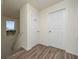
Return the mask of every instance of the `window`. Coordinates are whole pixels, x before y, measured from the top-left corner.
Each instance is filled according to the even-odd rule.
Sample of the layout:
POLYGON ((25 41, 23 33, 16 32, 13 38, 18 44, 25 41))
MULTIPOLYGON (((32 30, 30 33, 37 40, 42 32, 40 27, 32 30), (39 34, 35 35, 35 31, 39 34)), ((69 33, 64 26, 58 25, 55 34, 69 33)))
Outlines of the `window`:
POLYGON ((6 20, 6 34, 9 35, 14 35, 16 31, 15 28, 15 21, 11 20, 6 20))
POLYGON ((7 32, 9 30, 15 30, 15 22, 13 21, 7 20, 6 23, 6 28, 7 32))

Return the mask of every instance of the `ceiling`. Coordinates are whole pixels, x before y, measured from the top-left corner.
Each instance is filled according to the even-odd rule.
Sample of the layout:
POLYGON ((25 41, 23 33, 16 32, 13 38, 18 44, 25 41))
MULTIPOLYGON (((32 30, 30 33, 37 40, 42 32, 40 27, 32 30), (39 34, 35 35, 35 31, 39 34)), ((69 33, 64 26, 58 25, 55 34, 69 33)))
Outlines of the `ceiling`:
POLYGON ((40 10, 41 10, 47 7, 56 3, 60 1, 63 1, 61 0, 2 0, 1 2, 2 8, 1 6, 2 10, 2 15, 5 16, 19 16, 19 11, 20 7, 22 7, 25 3, 29 2, 30 3, 40 10))
POLYGON ((64 1, 62 0, 31 0, 30 3, 40 10, 41 10, 47 7, 55 4, 61 1, 64 1))

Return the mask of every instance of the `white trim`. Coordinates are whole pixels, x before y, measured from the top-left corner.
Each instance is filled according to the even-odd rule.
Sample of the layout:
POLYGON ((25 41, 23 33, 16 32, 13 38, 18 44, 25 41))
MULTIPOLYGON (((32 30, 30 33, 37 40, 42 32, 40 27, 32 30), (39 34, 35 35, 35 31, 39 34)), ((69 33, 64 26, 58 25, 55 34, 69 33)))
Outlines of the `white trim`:
POLYGON ((67 51, 67 50, 65 51, 74 55, 78 56, 78 53, 73 52, 71 51, 67 51))

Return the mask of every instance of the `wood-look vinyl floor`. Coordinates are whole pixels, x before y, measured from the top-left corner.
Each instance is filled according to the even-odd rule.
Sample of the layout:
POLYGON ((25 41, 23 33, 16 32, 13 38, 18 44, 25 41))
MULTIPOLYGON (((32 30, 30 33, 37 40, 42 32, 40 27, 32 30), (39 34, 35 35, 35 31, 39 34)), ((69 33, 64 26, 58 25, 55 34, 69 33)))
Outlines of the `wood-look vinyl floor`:
POLYGON ((27 51, 23 49, 15 53, 7 58, 8 59, 78 59, 78 57, 69 53, 68 53, 64 50, 52 47, 49 47, 39 44, 35 46, 31 49, 32 50, 27 51))

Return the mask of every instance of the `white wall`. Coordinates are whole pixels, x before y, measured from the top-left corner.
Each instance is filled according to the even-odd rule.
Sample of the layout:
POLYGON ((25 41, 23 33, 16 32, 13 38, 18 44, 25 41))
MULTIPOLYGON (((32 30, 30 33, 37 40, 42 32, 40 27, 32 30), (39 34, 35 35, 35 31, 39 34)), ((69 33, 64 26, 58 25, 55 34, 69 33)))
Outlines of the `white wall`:
POLYGON ((24 6, 20 8, 20 33, 23 33, 17 42, 17 44, 15 46, 15 50, 21 47, 27 48, 27 42, 26 44, 27 40, 27 5, 24 5, 24 6))
MULTIPOLYGON (((77 9, 76 6, 78 5, 76 4, 77 2, 75 2, 75 0, 67 0, 67 1, 65 1, 65 2, 63 1, 63 2, 58 3, 52 6, 45 9, 40 12, 40 40, 39 41, 41 43, 45 45, 50 45, 53 46, 54 41, 53 41, 53 37, 52 36, 50 37, 50 34, 48 33, 48 13, 61 9, 66 8, 66 24, 65 25, 66 25, 66 35, 65 36, 67 37, 64 39, 64 41, 60 41, 63 42, 64 44, 63 44, 63 47, 61 49, 65 49, 66 51, 77 55, 77 41, 78 39, 77 39, 77 19, 76 19, 77 18, 77 12, 76 11, 77 11, 77 9), (50 40, 49 38, 51 38, 50 40), (75 15, 76 15, 76 18, 75 15), (51 43, 51 42, 53 42, 51 43), (74 1, 74 2, 73 1, 74 1), (76 5, 75 4, 76 4, 76 5), (75 12, 76 12, 76 13, 75 12)), ((56 44, 60 46, 62 46, 60 44, 56 44)), ((53 22, 52 22, 53 23, 53 22)), ((53 34, 52 34, 53 35, 53 34)), ((54 39, 55 40, 55 39, 54 39)), ((57 47, 57 46, 56 47, 57 47)))
POLYGON ((5 24, 5 20, 3 16, 2 15, 1 22, 1 59, 5 59, 7 54, 6 47, 6 35, 5 30, 6 32, 5 28, 6 30, 5 24))
POLYGON ((78 3, 77 0, 65 0, 66 7, 68 12, 67 15, 68 13, 67 17, 68 15, 68 22, 67 27, 68 25, 67 32, 68 30, 66 43, 67 51, 72 53, 78 55, 78 13, 77 15, 78 11, 78 8, 77 10, 78 6, 77 7, 78 3))
MULTIPOLYGON (((28 50, 33 47, 33 46, 37 44, 37 39, 39 39, 37 36, 40 34, 33 31, 35 30, 34 27, 37 29, 38 28, 32 25, 36 25, 34 24, 34 19, 40 20, 38 18, 38 10, 37 12, 36 8, 34 8, 31 4, 27 3, 22 7, 20 9, 20 33, 23 32, 23 34, 20 39, 19 39, 16 47, 19 47, 17 48, 21 47, 26 48, 24 49, 28 50)), ((38 24, 39 23, 36 24, 37 26, 38 24)))

